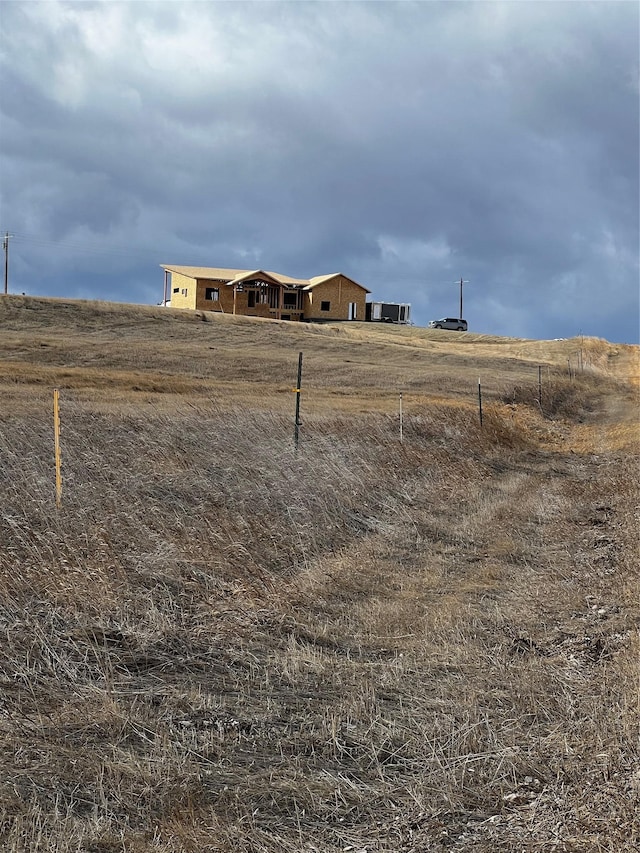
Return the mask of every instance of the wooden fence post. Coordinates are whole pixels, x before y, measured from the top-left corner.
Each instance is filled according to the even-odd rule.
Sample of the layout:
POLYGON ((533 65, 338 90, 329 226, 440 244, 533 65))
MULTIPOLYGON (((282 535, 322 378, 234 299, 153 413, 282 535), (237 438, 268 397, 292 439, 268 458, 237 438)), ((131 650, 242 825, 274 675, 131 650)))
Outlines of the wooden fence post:
POLYGON ((56 505, 59 510, 61 506, 62 492, 61 462, 60 445, 60 429, 59 406, 59 393, 58 389, 54 389, 53 393, 54 409, 54 442, 55 460, 56 482, 56 505))
POLYGON ((538 398, 539 406, 542 413, 542 386, 541 371, 542 369, 540 365, 538 367, 538 398))

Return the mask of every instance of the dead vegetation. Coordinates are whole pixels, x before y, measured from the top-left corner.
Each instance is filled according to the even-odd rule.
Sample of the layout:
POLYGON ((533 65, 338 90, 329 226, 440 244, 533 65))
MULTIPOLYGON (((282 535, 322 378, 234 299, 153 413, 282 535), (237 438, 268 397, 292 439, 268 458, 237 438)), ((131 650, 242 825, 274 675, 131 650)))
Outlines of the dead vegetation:
MULTIPOLYGON (((207 369, 207 394, 188 386, 197 379, 169 349, 162 351, 173 393, 134 392, 124 374, 133 369, 152 375, 157 325, 138 331, 125 309, 103 308, 100 322, 91 311, 34 326, 19 360, 41 370, 38 334, 56 337, 60 350, 97 352, 122 320, 133 339, 120 355, 109 397, 92 366, 74 365, 82 380, 62 392, 64 505, 54 508, 50 398, 45 384, 14 374, 0 389, 10 403, 0 414, 0 627, 0 842, 7 851, 279 853, 499 851, 633 851, 640 842, 638 526, 638 431, 629 376, 609 377, 607 344, 595 342, 600 365, 569 380, 563 373, 565 350, 546 366, 542 412, 530 364, 506 346, 498 364, 491 355, 484 368, 494 383, 480 429, 473 392, 479 368, 470 343, 451 343, 471 356, 454 364, 433 395, 410 395, 402 445, 398 440, 396 330, 390 332, 387 359, 383 332, 341 376, 350 395, 335 399, 331 365, 344 362, 345 349, 331 347, 349 331, 304 331, 307 372, 301 450, 292 449, 293 382, 298 341, 282 324, 264 324, 265 363, 280 373, 266 394, 254 373, 226 395, 232 363, 223 365, 221 381, 207 369), (367 396, 378 381, 385 388, 379 399, 367 396)), ((242 347, 229 317, 214 329, 220 352, 242 347)), ((422 371, 430 362, 431 345, 428 338, 415 357, 422 371)), ((160 320, 178 336, 194 320, 160 320)), ((204 342, 181 344, 203 354, 204 342)), ((10 375, 14 349, 3 364, 10 375)))

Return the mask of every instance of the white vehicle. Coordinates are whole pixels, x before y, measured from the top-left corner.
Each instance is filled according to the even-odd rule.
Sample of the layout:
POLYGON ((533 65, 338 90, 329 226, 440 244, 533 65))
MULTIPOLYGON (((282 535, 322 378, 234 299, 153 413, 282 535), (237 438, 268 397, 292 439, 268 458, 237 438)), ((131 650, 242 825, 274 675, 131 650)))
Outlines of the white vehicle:
POLYGON ((444 329, 459 331, 467 331, 468 328, 467 321, 457 318, 444 318, 442 319, 430 321, 427 328, 444 329))

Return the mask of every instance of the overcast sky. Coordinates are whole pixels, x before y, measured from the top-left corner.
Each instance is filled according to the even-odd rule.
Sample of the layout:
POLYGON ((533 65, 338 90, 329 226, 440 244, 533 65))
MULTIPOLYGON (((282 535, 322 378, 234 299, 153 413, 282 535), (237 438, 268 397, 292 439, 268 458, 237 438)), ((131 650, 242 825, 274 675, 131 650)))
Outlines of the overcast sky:
POLYGON ((569 337, 581 333, 634 344, 639 340, 639 10, 637 2, 197 2, 4 2, 0 3, 0 230, 10 232, 10 292, 153 303, 162 300, 162 263, 267 269, 306 278, 339 270, 369 288, 376 300, 411 302, 416 324, 459 312, 459 278, 464 277, 464 312, 473 331, 537 338, 569 337))

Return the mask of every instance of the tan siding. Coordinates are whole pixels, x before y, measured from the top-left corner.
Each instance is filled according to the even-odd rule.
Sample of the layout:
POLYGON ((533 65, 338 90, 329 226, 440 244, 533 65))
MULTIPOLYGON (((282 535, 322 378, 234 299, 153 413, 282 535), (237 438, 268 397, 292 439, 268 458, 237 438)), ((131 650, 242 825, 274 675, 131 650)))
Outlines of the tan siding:
MULTIPOLYGON (((250 308, 248 304, 249 296, 249 291, 254 289, 245 284, 242 291, 236 293, 236 314, 240 314, 249 316, 266 317, 275 317, 275 313, 272 313, 268 304, 259 303, 250 308)), ((233 297, 232 299, 232 311, 233 309, 233 297)))
POLYGON ((348 320, 350 303, 356 303, 356 319, 362 322, 365 318, 366 293, 363 288, 343 276, 336 276, 335 278, 317 285, 305 293, 304 319, 333 320, 348 320), (322 302, 330 302, 330 311, 321 310, 322 302))
POLYGON ((192 278, 172 271, 171 276, 171 283, 169 295, 172 308, 195 309, 196 305, 196 281, 192 278))
POLYGON ((209 280, 198 280, 197 310, 220 312, 231 314, 271 318, 276 318, 276 312, 270 309, 269 304, 257 304, 249 309, 248 302, 248 293, 251 288, 244 286, 242 290, 236 291, 234 300, 234 287, 226 283, 209 280), (205 300, 206 289, 212 287, 219 287, 219 301, 205 300))
MULTIPOLYGON (((279 319, 282 314, 289 315, 292 321, 300 319, 300 313, 293 309, 286 309, 282 303, 279 310, 270 308, 268 304, 257 304, 249 309, 248 302, 249 287, 245 284, 242 290, 236 293, 234 307, 234 287, 225 282, 207 278, 194 278, 185 273, 172 271, 171 275, 170 298, 172 307, 186 309, 279 319), (207 288, 218 288, 220 298, 216 301, 205 298, 207 288)), ((356 321, 365 320, 366 289, 340 274, 318 283, 310 289, 303 292, 302 318, 306 320, 350 320, 350 303, 356 303, 356 321), (323 302, 328 302, 330 306, 328 311, 321 310, 323 302)))
POLYGON ((227 313, 233 313, 233 289, 223 282, 205 279, 205 280, 200 279, 197 283, 198 287, 197 294, 197 301, 196 306, 197 310, 227 313), (218 288, 219 292, 219 300, 215 301, 205 299, 206 291, 209 288, 218 288))

